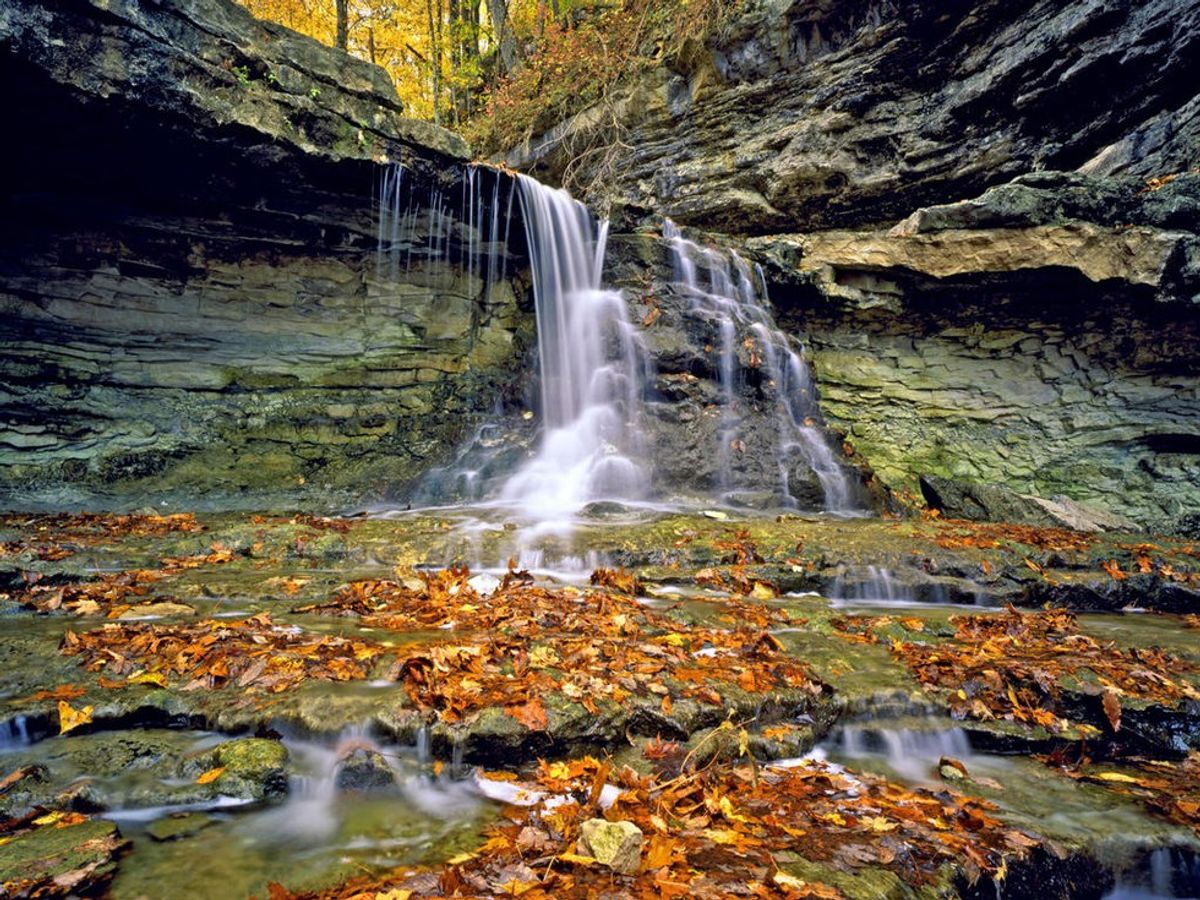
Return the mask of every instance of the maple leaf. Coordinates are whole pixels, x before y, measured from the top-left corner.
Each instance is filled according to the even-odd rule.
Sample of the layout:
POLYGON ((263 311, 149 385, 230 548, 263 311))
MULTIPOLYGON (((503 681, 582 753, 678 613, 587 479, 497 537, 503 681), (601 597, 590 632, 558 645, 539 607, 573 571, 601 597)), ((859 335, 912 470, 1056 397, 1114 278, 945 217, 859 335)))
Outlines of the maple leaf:
POLYGON ((523 704, 507 707, 505 711, 531 731, 544 731, 548 726, 548 717, 544 706, 539 698, 532 698, 523 704))
POLYGON ((58 708, 60 723, 60 734, 65 734, 81 726, 93 722, 94 707, 90 705, 85 706, 81 709, 77 710, 64 700, 58 700, 58 708))

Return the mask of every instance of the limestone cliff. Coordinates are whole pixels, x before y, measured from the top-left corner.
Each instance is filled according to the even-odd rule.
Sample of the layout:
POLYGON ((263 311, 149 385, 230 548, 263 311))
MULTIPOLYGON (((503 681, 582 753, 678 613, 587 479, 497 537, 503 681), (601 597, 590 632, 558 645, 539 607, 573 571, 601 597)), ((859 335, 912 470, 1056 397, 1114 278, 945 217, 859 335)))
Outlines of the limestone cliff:
POLYGON ((332 504, 400 493, 428 466, 446 457, 471 427, 473 411, 490 410, 499 396, 514 390, 533 327, 520 283, 484 293, 479 273, 469 270, 458 231, 436 257, 418 258, 411 272, 397 280, 377 273, 374 199, 384 159, 403 163, 414 190, 456 196, 468 150, 456 135, 406 118, 383 71, 251 16, 224 0, 35 3, 18 0, 0 8, 0 70, 18 132, 0 150, 0 497, 4 506, 156 503, 186 496, 190 505, 332 504))
POLYGON ((594 148, 572 171, 580 184, 592 181, 589 158, 607 167, 595 199, 612 205, 624 227, 642 233, 658 229, 657 214, 703 229, 712 244, 738 247, 767 266, 776 312, 808 346, 825 415, 891 488, 915 494, 922 475, 1095 503, 1148 524, 1169 521, 1200 504, 1200 379, 1193 352, 1200 334, 1200 171, 1200 5, 1194 0, 865 4, 824 0, 746 0, 728 28, 657 67, 604 110, 585 112, 508 155, 549 180, 561 176, 574 147, 594 148), (594 152, 611 139, 611 153, 594 152))

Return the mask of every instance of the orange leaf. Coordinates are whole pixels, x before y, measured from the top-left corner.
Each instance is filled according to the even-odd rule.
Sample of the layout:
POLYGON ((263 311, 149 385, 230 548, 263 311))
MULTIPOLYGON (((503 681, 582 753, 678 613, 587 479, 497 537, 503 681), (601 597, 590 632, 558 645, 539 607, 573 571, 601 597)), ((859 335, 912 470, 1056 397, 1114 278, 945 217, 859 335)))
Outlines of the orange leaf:
POLYGON ((531 731, 544 731, 548 726, 548 719, 546 711, 540 699, 534 697, 524 704, 506 707, 506 712, 531 731))
POLYGON ((222 776, 226 767, 216 767, 203 773, 196 779, 196 783, 202 785, 212 783, 222 776))
POLYGON ((1111 576, 1114 580, 1121 581, 1127 579, 1127 574, 1122 571, 1115 560, 1111 559, 1102 564, 1103 570, 1111 576))

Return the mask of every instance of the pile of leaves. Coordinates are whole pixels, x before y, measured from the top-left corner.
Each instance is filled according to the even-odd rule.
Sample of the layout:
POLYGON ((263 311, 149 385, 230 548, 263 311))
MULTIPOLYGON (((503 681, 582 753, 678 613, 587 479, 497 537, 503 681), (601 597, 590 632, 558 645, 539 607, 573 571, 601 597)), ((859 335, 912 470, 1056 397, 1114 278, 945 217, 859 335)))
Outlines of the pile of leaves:
MULTIPOLYGON (((867 867, 884 867, 914 887, 935 884, 946 864, 955 864, 971 878, 998 871, 1039 843, 1033 836, 1002 826, 991 804, 948 791, 910 790, 875 776, 857 774, 816 761, 779 769, 727 763, 691 772, 659 771, 643 776, 627 767, 614 772, 609 763, 590 758, 541 764, 531 782, 519 784, 533 805, 509 808, 505 822, 491 829, 483 846, 437 870, 398 870, 382 879, 361 878, 326 892, 294 896, 339 900, 363 896, 420 897, 517 895, 529 898, 591 898, 604 896, 724 898, 733 897, 839 898, 843 894, 828 884, 805 880, 787 871, 787 861, 801 858, 836 872, 855 873, 867 867), (644 835, 637 873, 621 876, 588 855, 576 843, 585 820, 631 821, 644 835), (606 809, 603 805, 606 784, 620 791, 606 809)), ((272 897, 292 896, 275 885, 272 897)))
POLYGON ((68 630, 60 647, 62 654, 79 657, 87 670, 120 676, 139 674, 143 680, 179 686, 183 690, 215 689, 232 684, 248 691, 282 692, 306 680, 345 681, 367 678, 375 661, 388 651, 382 644, 338 636, 316 635, 274 623, 266 613, 243 620, 204 620, 184 625, 165 625, 157 623, 109 624, 81 635, 68 630))
MULTIPOLYGON (((1200 692, 1187 676, 1200 673, 1199 666, 1157 648, 1121 648, 1080 633, 1074 613, 1058 609, 1023 613, 1010 606, 1004 613, 954 616, 950 620, 956 629, 952 641, 934 643, 893 640, 890 650, 907 664, 924 687, 942 694, 957 718, 1004 719, 1061 732, 1072 727, 1084 734, 1099 732, 1087 722, 1071 722, 1068 717, 1077 713, 1068 703, 1064 687, 1076 694, 1099 695, 1107 725, 1114 733, 1121 729, 1121 699, 1126 698, 1173 707, 1184 701, 1200 701, 1200 692)), ((860 616, 853 621, 843 620, 840 628, 854 640, 875 640, 872 624, 860 616)))
POLYGON ((36 583, 11 597, 15 602, 41 613, 49 613, 62 610, 81 616, 103 614, 110 618, 117 618, 134 606, 152 603, 177 602, 170 597, 155 595, 153 585, 165 579, 202 566, 226 564, 236 559, 233 551, 221 545, 214 545, 208 553, 188 556, 163 558, 158 569, 139 569, 104 575, 95 580, 56 585, 36 583))
POLYGON ((125 515, 80 513, 43 515, 10 514, 0 515, 0 528, 12 529, 31 534, 29 540, 71 541, 78 543, 94 543, 113 538, 159 536, 175 533, 199 533, 205 530, 191 513, 162 515, 152 514, 129 514, 125 515))
MULTIPOLYGON (((444 722, 456 722, 485 707, 502 706, 532 730, 545 729, 547 720, 541 697, 555 691, 597 715, 602 702, 621 704, 633 697, 654 698, 664 714, 670 715, 675 701, 686 698, 713 705, 723 705, 722 689, 761 693, 791 690, 814 696, 823 690, 806 665, 786 654, 766 628, 789 622, 785 612, 734 600, 722 607, 721 627, 697 627, 647 609, 630 596, 605 589, 584 591, 538 587, 526 573, 509 572, 493 594, 482 598, 471 586, 467 569, 452 568, 395 581, 360 581, 346 586, 325 603, 303 607, 298 612, 358 616, 365 626, 399 632, 442 630, 452 637, 398 651, 393 677, 403 682, 418 708, 435 711, 444 722)), ((616 576, 597 574, 598 584, 620 581, 616 576)))
POLYGON ((1014 544, 1021 544, 1044 551, 1057 552, 1087 552, 1096 540, 1094 534, 1060 528, 1013 524, 987 523, 962 520, 943 520, 932 540, 939 546, 946 549, 995 549, 1014 544))
POLYGON ((1109 767, 1096 765, 1085 759, 1068 762, 1065 758, 1071 749, 1065 749, 1059 753, 1043 758, 1045 762, 1072 779, 1101 785, 1112 791, 1139 799, 1155 814, 1171 822, 1189 827, 1200 837, 1200 752, 1192 751, 1183 761, 1167 761, 1138 758, 1122 758, 1119 772, 1109 767))

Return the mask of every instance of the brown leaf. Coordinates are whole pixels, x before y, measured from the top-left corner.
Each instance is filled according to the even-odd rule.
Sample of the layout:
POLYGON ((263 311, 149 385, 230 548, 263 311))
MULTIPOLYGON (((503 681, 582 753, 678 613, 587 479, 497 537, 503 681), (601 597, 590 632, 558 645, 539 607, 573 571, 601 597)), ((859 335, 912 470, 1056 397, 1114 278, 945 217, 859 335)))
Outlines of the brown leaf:
POLYGON ((1103 695, 1103 706, 1104 712, 1113 731, 1119 733, 1121 725, 1121 706, 1119 698, 1116 692, 1111 689, 1107 689, 1103 695))

